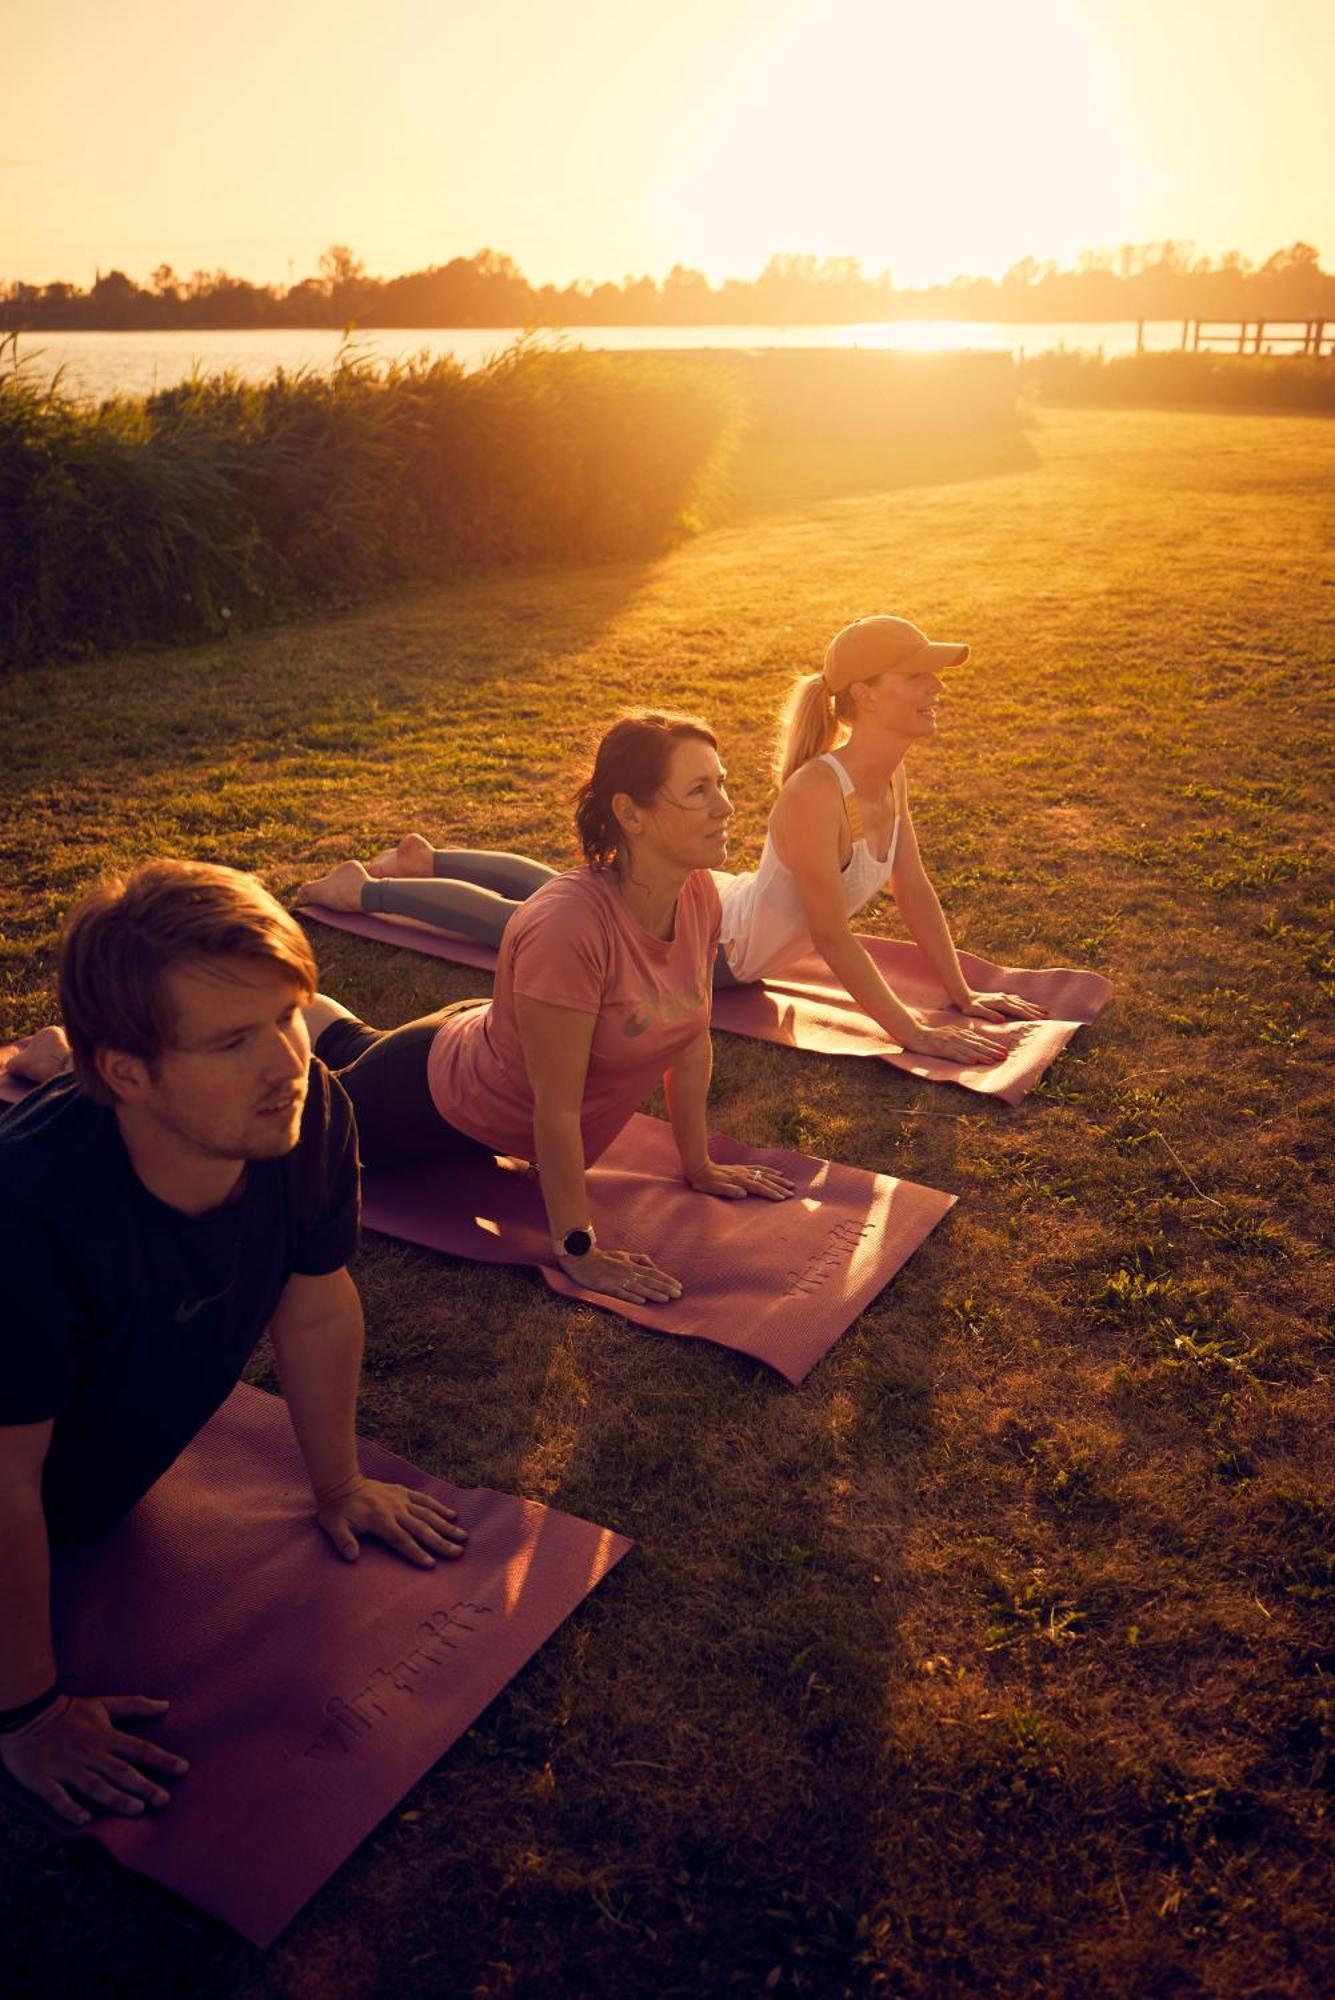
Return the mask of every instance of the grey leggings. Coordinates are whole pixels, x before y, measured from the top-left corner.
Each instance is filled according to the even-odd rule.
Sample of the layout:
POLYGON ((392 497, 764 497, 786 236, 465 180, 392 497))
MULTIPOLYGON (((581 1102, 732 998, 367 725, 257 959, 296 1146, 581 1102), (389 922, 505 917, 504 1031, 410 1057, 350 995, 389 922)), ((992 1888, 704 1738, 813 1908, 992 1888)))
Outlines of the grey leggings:
MULTIPOLYGON (((433 875, 429 878, 388 878, 368 881, 361 890, 361 910, 409 917, 497 950, 506 925, 520 904, 558 872, 528 857, 494 850, 433 850, 433 875)), ((719 946, 712 979, 717 987, 738 985, 719 946)))
POLYGON ((399 915, 444 929, 494 949, 498 947, 506 925, 518 906, 558 872, 529 858, 502 851, 434 850, 431 878, 392 878, 368 881, 361 890, 362 911, 399 915))

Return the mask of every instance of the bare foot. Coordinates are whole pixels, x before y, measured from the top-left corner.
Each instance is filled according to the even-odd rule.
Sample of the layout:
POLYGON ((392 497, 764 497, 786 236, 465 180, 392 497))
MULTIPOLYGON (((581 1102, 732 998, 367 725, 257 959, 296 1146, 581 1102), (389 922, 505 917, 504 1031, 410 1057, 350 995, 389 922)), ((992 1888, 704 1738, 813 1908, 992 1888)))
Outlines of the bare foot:
POLYGON ((361 889, 372 878, 365 867, 357 860, 348 860, 336 866, 323 876, 302 885, 298 891, 297 904, 318 904, 331 909, 353 912, 361 910, 361 889))
POLYGON ((409 878, 431 877, 434 871, 434 850, 431 843, 422 835, 410 832, 397 845, 379 854, 367 865, 369 874, 378 878, 402 877, 409 878))
POLYGON ((41 1083, 71 1068, 71 1050, 65 1031, 58 1025, 47 1025, 21 1042, 6 1067, 9 1073, 26 1081, 41 1083))

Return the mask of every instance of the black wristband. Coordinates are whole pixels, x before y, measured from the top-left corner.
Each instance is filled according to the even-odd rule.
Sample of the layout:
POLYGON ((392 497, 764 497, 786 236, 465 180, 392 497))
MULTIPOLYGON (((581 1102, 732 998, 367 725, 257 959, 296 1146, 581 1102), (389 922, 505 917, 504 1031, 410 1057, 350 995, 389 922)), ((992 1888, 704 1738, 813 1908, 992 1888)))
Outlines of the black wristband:
POLYGON ((61 1685, 57 1682, 42 1694, 25 1704, 6 1710, 0 1710, 0 1735, 15 1733, 37 1718, 60 1699, 63 1692, 61 1685))

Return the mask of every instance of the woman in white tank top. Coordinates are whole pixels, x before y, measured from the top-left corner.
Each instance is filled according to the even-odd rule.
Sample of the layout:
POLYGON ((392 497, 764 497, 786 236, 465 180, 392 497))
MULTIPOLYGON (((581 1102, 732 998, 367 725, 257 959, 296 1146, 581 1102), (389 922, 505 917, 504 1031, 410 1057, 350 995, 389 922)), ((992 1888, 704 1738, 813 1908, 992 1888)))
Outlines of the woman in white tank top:
POLYGON ((896 996, 853 931, 850 919, 888 883, 902 916, 953 1006, 972 1023, 1037 1018, 1043 1010, 1013 994, 972 991, 963 975, 941 906, 923 865, 908 806, 903 762, 913 743, 935 734, 941 671, 968 658, 967 645, 930 642, 918 627, 900 618, 873 615, 846 626, 829 645, 822 672, 803 677, 789 696, 779 772, 780 787, 758 869, 742 876, 714 871, 723 906, 722 951, 732 981, 747 982, 773 975, 814 948, 859 1007, 901 1047, 960 1063, 1001 1060, 1004 1051, 982 1026, 931 1026, 896 996))
MULTIPOLYGON (((907 619, 873 615, 845 627, 830 644, 822 672, 803 677, 792 690, 785 719, 778 794, 758 869, 739 875, 713 870, 723 907, 722 941, 715 973, 716 983, 746 983, 774 975, 815 948, 858 1006, 899 1046, 961 1064, 1001 1060, 1004 1050, 981 1026, 933 1026, 899 1001, 852 930, 850 920, 888 883, 907 926, 955 1007, 972 1022, 1037 1018, 1043 1010, 1013 994, 972 992, 963 976, 944 915, 920 857, 907 801, 903 764, 912 743, 935 734, 941 671, 968 658, 967 645, 931 642, 907 619)), ((300 899, 334 907, 414 917, 495 947, 515 909, 556 872, 522 855, 436 848, 414 833, 366 866, 350 860, 302 888, 300 899)))

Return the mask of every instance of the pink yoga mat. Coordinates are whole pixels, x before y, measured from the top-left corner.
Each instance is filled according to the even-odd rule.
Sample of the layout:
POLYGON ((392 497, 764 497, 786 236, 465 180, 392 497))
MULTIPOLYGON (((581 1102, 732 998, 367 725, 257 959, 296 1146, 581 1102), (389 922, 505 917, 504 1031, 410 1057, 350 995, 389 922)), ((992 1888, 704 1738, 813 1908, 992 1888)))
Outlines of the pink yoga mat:
POLYGON ((662 1305, 638 1305, 580 1289, 555 1264, 538 1178, 525 1170, 467 1164, 363 1175, 363 1221, 373 1230, 450 1254, 488 1262, 535 1265, 552 1290, 597 1304, 644 1328, 703 1339, 762 1360, 793 1384, 800 1383, 954 1204, 955 1197, 914 1183, 798 1154, 711 1137, 710 1152, 717 1161, 774 1166, 797 1182, 797 1193, 786 1203, 718 1200, 692 1192, 683 1182, 676 1148, 665 1122, 637 1114, 588 1176, 589 1196, 601 1240, 610 1247, 644 1250, 684 1285, 680 1299, 662 1305))
MULTIPOLYGON (((1007 1048, 1001 1063, 962 1067, 895 1047, 833 980, 824 962, 814 955, 799 962, 772 981, 715 991, 713 1017, 715 1027, 814 1052, 874 1057, 917 1077, 955 1083, 1013 1105, 1021 1101, 1079 1028, 1094 1019, 1113 994, 1110 981, 1092 972, 1054 968, 1030 970, 999 966, 967 952, 959 952, 960 965, 974 990, 1008 990, 1047 1008, 1048 1019, 995 1026, 974 1021, 1007 1048)), ((924 1013, 933 1025, 959 1026, 963 1017, 948 1006, 917 945, 864 935, 861 940, 886 981, 904 1003, 924 1013)))
MULTIPOLYGON (((1057 968, 1026 970, 1001 966, 961 951, 960 964, 975 990, 1011 990, 1047 1008, 1047 1020, 988 1029, 1006 1044, 1007 1056, 998 1064, 966 1067, 908 1053, 894 1045, 854 1004, 817 956, 802 959, 774 980, 743 987, 715 990, 712 1025, 722 1030, 812 1052, 877 1058, 914 1076, 955 1083, 1014 1105, 1022 1100, 1079 1027, 1093 1021, 1112 995, 1112 983, 1097 973, 1057 968)), ((303 905, 300 914, 331 927, 458 963, 493 971, 495 952, 414 920, 375 914, 345 913, 303 905)), ((861 941, 898 997, 943 1025, 960 1025, 961 1016, 949 1008, 917 945, 862 935, 861 941)))
POLYGON ((116 1857, 266 1946, 632 1546, 624 1537, 554 1509, 486 1489, 456 1489, 363 1440, 358 1453, 364 1472, 431 1492, 456 1509, 471 1538, 465 1556, 423 1572, 366 1539, 355 1565, 340 1560, 315 1524, 302 1463, 282 1401, 243 1384, 126 1520, 99 1542, 59 1560, 55 1585, 57 1652, 72 1691, 165 1695, 173 1704, 162 1722, 123 1726, 161 1741, 191 1760, 189 1775, 169 1782, 171 1804, 136 1821, 104 1816, 88 1830, 116 1857))

